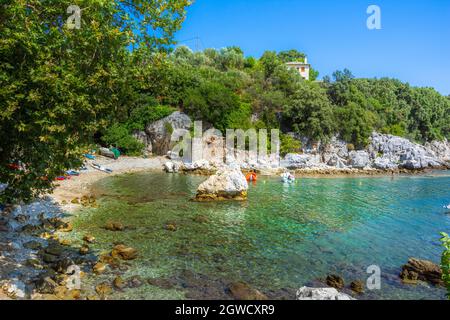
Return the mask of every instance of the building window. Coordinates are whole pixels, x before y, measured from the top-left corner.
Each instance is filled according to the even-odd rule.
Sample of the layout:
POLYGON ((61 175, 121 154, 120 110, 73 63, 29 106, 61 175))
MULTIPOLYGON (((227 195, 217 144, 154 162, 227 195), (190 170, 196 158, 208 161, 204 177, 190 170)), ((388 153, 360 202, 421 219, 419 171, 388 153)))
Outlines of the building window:
POLYGON ((305 72, 305 67, 301 67, 301 72, 305 72))

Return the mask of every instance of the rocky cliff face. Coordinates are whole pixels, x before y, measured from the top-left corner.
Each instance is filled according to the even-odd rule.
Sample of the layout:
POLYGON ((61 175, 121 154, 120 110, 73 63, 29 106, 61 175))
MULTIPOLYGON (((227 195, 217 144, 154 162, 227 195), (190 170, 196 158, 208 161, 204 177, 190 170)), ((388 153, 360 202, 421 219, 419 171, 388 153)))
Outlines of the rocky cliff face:
MULTIPOLYGON (((450 167, 450 144, 447 140, 440 142, 436 141, 422 145, 412 142, 405 138, 377 133, 372 133, 368 147, 364 150, 350 151, 346 142, 335 137, 328 143, 313 143, 305 138, 301 140, 304 142, 304 154, 289 154, 279 163, 280 167, 293 170, 298 169, 366 169, 395 170, 399 169, 418 170, 430 168, 450 167)), ((189 130, 193 122, 185 113, 175 112, 169 116, 147 126, 145 132, 136 132, 135 136, 146 145, 146 152, 156 155, 165 155, 170 154, 171 143, 170 139, 174 131, 189 130)), ((222 167, 228 151, 224 150, 225 144, 223 138, 213 135, 207 135, 203 142, 203 160, 209 161, 208 171, 213 171, 217 168, 222 167)), ((244 161, 231 161, 234 166, 238 166, 242 169, 272 169, 278 166, 278 159, 260 159, 256 156, 252 158, 247 151, 242 151, 246 156, 244 161)), ((190 166, 185 164, 184 169, 190 170, 190 166)), ((172 160, 179 160, 176 155, 172 160)), ((165 169, 172 172, 171 168, 165 169)), ((190 171, 198 170, 194 168, 190 171)))
POLYGON ((176 130, 189 130, 192 124, 191 118, 185 114, 181 112, 175 112, 167 117, 150 124, 146 127, 145 132, 150 140, 151 144, 151 148, 154 155, 165 155, 169 152, 170 148, 171 137, 172 133, 176 130))
POLYGON ((349 152, 346 142, 333 138, 329 144, 320 146, 320 150, 301 155, 295 154, 288 154, 282 162, 282 166, 291 169, 322 168, 323 166, 342 169, 346 168, 361 169, 369 169, 392 170, 399 169, 418 170, 430 168, 449 167, 450 151, 450 145, 448 141, 427 143, 425 146, 414 143, 404 138, 376 133, 373 133, 369 145, 366 150, 353 151, 349 152))
MULTIPOLYGON (((388 135, 374 133, 371 139, 371 143, 368 148, 369 155, 375 165, 382 169, 386 166, 404 168, 413 170, 416 169, 423 169, 435 167, 441 167, 446 165, 446 161, 442 158, 440 154, 434 152, 425 146, 414 143, 404 138, 388 135)), ((439 145, 441 144, 436 142, 432 145, 439 145)))

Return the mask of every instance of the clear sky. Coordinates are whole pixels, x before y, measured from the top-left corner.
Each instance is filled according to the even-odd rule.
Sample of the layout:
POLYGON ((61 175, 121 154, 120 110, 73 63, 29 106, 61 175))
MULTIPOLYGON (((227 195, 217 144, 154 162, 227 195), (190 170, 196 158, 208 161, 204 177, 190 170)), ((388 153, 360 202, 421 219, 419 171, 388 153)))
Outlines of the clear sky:
POLYGON ((220 48, 233 45, 241 46, 246 55, 259 56, 266 50, 273 50, 277 51, 295 49, 305 52, 314 68, 318 70, 322 76, 331 74, 334 70, 348 68, 358 77, 393 77, 417 86, 430 86, 445 94, 450 94, 450 0, 257 0, 196 0, 193 6, 189 8, 187 18, 182 30, 177 35, 177 39, 193 49, 220 48), (365 24, 369 16, 366 12, 368 5, 376 4, 381 8, 382 30, 369 30, 365 24), (184 41, 199 36, 200 41, 184 41))

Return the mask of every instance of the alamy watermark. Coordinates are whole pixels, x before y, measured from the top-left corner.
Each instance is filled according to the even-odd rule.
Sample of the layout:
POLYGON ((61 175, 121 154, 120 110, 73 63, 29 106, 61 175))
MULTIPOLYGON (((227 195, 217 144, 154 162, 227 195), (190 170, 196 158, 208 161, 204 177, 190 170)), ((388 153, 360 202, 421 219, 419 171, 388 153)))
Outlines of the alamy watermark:
POLYGON ((370 5, 367 9, 367 14, 370 15, 367 19, 366 25, 369 30, 381 30, 382 28, 381 13, 381 8, 377 5, 370 5))
POLYGON ((180 158, 186 163, 192 163, 203 160, 211 160, 216 163, 232 164, 237 163, 245 163, 255 164, 265 162, 278 167, 280 160, 280 131, 277 129, 270 130, 270 137, 267 129, 250 129, 246 130, 240 129, 227 129, 225 137, 221 131, 214 128, 207 130, 203 133, 203 125, 201 121, 195 121, 193 133, 189 130, 181 129, 174 130, 171 137, 171 144, 175 146, 171 149, 171 155, 176 158, 180 158))
POLYGON ((67 19, 66 24, 68 29, 70 30, 77 29, 81 29, 81 10, 79 6, 75 5, 70 5, 67 9, 67 14, 71 14, 70 15, 67 19))

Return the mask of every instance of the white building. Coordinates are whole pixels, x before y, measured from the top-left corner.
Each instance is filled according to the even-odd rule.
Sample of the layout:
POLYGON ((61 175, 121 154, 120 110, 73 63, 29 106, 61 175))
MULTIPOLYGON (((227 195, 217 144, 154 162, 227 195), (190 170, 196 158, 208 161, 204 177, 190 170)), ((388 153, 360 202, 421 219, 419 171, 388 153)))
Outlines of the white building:
POLYGON ((304 62, 289 62, 285 64, 289 67, 287 68, 292 68, 298 71, 304 80, 309 80, 310 78, 310 71, 311 67, 309 63, 308 65, 307 57, 305 57, 304 60, 304 62))

